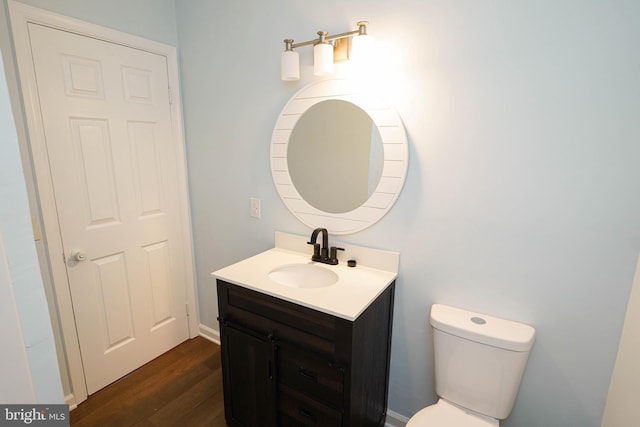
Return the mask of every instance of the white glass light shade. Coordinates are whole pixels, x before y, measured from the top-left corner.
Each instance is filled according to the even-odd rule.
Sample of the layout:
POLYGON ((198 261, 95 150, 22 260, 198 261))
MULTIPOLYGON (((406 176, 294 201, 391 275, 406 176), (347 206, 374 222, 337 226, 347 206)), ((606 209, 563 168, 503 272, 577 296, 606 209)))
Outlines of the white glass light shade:
POLYGON ((333 59, 333 45, 326 43, 319 43, 314 46, 314 75, 319 76, 324 76, 332 74, 334 66, 333 59))
POLYGON ((353 37, 352 42, 350 59, 357 62, 364 63, 368 63, 372 58, 374 54, 374 49, 372 40, 371 36, 367 35, 360 35, 353 37))
POLYGON ((281 53, 281 80, 287 81, 300 80, 300 75, 299 54, 292 50, 288 50, 281 53))

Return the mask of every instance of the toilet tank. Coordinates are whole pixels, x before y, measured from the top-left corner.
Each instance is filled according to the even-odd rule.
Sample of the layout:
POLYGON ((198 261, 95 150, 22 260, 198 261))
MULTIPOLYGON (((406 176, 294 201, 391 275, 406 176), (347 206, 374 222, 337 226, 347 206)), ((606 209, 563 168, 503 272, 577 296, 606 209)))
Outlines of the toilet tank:
POLYGON ((535 335, 535 330, 530 326, 503 319, 438 304, 433 304, 429 323, 433 326, 436 392, 439 396, 451 402, 493 418, 502 419, 507 418, 512 409, 535 335))

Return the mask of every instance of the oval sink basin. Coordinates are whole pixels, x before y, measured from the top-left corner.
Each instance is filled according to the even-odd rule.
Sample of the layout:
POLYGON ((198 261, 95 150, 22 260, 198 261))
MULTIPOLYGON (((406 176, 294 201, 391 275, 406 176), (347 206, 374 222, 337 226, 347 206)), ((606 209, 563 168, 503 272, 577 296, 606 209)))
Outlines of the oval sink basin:
POLYGON ((297 288, 319 288, 331 286, 338 281, 338 275, 331 270, 321 266, 313 264, 290 264, 277 267, 268 274, 269 278, 282 285, 297 288))

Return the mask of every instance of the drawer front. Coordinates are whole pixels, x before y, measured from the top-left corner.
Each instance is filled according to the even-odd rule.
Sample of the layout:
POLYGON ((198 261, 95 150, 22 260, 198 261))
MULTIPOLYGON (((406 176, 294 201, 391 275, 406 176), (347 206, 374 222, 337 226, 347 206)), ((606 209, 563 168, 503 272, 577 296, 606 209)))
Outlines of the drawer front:
POLYGON ((342 416, 341 412, 319 403, 297 393, 286 389, 281 388, 278 402, 279 422, 278 426, 285 427, 342 427, 342 416))
POLYGON ((225 284, 228 288, 227 300, 228 306, 239 308, 256 314, 261 316, 268 317, 278 322, 289 325, 296 325, 298 328, 315 335, 327 339, 333 339, 335 335, 336 325, 336 318, 333 316, 264 294, 232 284, 225 284))
POLYGON ((343 319, 339 319, 333 316, 235 285, 218 280, 218 292, 220 316, 226 319, 263 333, 272 334, 279 341, 293 343, 324 354, 330 356, 335 355, 338 330, 345 328, 343 319))
POLYGON ((343 407, 344 398, 343 394, 344 386, 344 369, 335 363, 313 353, 289 346, 278 345, 277 355, 278 377, 279 382, 288 386, 300 392, 305 395, 339 409, 343 407))

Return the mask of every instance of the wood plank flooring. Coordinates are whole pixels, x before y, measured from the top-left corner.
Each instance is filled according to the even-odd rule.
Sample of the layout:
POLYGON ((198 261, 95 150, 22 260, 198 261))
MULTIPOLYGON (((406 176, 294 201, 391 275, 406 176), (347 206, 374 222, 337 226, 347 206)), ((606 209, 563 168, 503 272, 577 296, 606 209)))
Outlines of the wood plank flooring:
POLYGON ((183 427, 198 426, 225 427, 222 388, 222 375, 219 346, 201 337, 197 337, 183 343, 109 386, 92 395, 70 413, 70 423, 72 427, 122 426, 150 427, 179 426, 183 427))

